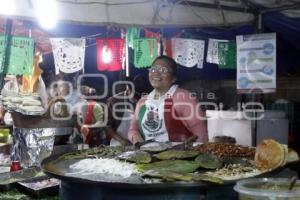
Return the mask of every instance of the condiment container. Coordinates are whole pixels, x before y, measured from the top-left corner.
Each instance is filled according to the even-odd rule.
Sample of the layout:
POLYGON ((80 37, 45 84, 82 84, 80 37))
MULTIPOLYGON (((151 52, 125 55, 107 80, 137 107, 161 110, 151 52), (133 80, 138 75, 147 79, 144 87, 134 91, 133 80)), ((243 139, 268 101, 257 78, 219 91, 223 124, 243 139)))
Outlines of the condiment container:
POLYGON ((291 179, 287 178, 253 178, 251 179, 247 179, 238 181, 236 185, 234 186, 234 190, 238 192, 239 194, 239 199, 242 200, 300 200, 300 180, 298 180, 291 191, 288 189, 290 185, 291 181, 291 179))
POLYGON ((21 170, 20 162, 18 161, 12 161, 10 169, 11 172, 21 170))

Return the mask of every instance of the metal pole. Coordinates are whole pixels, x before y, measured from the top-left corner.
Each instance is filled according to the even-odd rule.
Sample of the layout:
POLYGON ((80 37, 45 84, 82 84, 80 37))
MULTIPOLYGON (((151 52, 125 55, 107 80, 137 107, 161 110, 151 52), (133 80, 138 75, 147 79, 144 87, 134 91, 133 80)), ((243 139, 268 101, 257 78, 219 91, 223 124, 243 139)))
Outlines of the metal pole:
MULTIPOLYGON (((252 145, 256 146, 257 144, 257 130, 258 124, 257 119, 258 115, 255 111, 254 114, 254 120, 252 122, 253 127, 252 132, 253 143, 252 145)), ((262 19, 262 15, 261 13, 257 13, 256 19, 256 23, 255 32, 258 33, 262 33, 263 31, 262 19)), ((258 94, 252 93, 250 98, 252 102, 256 102, 261 101, 261 94, 258 94)), ((253 108, 254 109, 255 109, 254 105, 253 108)))
POLYGON ((126 37, 125 42, 125 63, 126 61, 125 66, 125 76, 128 77, 130 76, 129 60, 129 49, 127 41, 128 41, 127 38, 128 33, 128 29, 127 27, 126 31, 125 35, 126 33, 125 39, 126 37))

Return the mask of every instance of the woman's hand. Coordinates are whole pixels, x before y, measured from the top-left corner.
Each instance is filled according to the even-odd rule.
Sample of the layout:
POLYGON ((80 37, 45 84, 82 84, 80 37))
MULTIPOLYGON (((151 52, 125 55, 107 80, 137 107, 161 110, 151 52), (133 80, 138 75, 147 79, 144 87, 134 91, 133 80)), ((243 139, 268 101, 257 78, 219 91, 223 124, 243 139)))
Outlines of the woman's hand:
POLYGON ((117 141, 123 146, 127 146, 131 144, 128 140, 122 138, 118 138, 117 141))
POLYGON ((136 144, 137 142, 141 142, 139 143, 144 142, 144 140, 141 136, 140 134, 135 134, 134 136, 133 134, 132 140, 133 144, 136 144))
POLYGON ((6 111, 1 105, 0 110, 0 124, 5 124, 4 120, 4 116, 5 116, 6 111))
POLYGON ((85 139, 89 133, 90 129, 86 126, 84 125, 80 128, 80 132, 84 137, 85 139))
POLYGON ((110 139, 112 138, 118 141, 122 146, 126 146, 131 144, 131 142, 127 139, 124 138, 120 135, 113 129, 109 127, 107 130, 107 135, 110 139))

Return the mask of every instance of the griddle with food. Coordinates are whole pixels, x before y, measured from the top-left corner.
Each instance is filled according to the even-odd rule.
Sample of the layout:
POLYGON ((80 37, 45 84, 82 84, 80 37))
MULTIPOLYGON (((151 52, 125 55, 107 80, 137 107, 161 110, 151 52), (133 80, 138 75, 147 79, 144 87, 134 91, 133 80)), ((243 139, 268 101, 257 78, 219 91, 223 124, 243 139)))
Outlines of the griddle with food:
POLYGON ((298 156, 296 152, 288 149, 288 147, 280 144, 273 140, 265 140, 255 148, 226 143, 207 143, 189 147, 183 150, 174 148, 169 144, 156 142, 147 144, 139 149, 132 147, 117 147, 101 146, 90 149, 77 151, 58 156, 58 155, 50 157, 44 160, 42 164, 42 168, 46 174, 62 180, 117 186, 151 187, 158 187, 179 185, 180 187, 203 186, 208 186, 214 184, 222 185, 225 184, 232 184, 241 179, 246 178, 260 176, 273 176, 277 169, 284 166, 287 162, 298 161, 298 156))

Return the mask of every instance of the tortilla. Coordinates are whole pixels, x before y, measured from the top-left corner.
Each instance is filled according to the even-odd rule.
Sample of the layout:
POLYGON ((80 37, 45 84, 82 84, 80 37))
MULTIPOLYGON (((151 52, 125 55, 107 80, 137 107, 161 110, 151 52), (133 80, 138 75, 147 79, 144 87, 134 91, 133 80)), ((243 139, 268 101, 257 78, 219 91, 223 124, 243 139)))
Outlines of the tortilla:
POLYGON ((262 170, 270 170, 275 169, 283 165, 285 161, 285 147, 274 140, 272 139, 266 139, 261 142, 256 148, 255 157, 255 165, 257 169, 262 170))
POLYGON ((288 148, 288 150, 287 163, 294 162, 295 162, 299 161, 299 157, 297 152, 290 148, 288 148))
POLYGON ((282 167, 287 163, 288 155, 288 146, 283 144, 281 144, 284 150, 284 158, 280 166, 282 167))
POLYGON ((10 100, 12 103, 21 103, 22 102, 22 98, 15 96, 16 97, 11 97, 10 100))
POLYGON ((19 108, 25 111, 30 112, 43 112, 44 110, 44 108, 40 106, 20 106, 19 108))
POLYGON ((27 100, 23 100, 22 105, 25 106, 41 106, 41 102, 39 100, 31 99, 25 99, 27 100))

